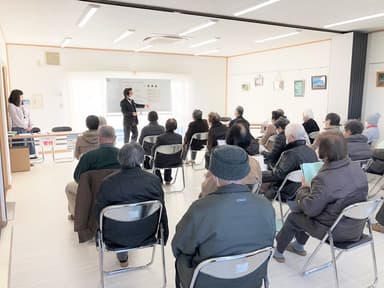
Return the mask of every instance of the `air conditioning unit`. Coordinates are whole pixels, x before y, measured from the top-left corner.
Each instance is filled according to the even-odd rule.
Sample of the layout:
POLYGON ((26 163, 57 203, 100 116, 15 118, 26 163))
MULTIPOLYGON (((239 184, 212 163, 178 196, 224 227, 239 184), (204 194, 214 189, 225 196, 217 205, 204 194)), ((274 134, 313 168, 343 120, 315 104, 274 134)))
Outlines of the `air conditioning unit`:
POLYGON ((189 38, 176 35, 157 34, 153 34, 147 37, 143 40, 146 44, 155 46, 164 45, 174 44, 183 41, 188 40, 189 38))

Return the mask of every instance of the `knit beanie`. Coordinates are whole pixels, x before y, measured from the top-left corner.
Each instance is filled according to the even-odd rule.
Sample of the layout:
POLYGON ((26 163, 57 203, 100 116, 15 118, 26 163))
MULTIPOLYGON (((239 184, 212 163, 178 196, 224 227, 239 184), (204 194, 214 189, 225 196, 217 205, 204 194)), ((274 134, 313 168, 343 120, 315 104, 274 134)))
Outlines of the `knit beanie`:
POLYGON ((366 119, 368 124, 377 126, 381 115, 378 113, 374 113, 376 114, 371 115, 366 119))
POLYGON ((249 165, 248 156, 246 152, 241 148, 237 146, 231 145, 222 145, 224 146, 219 146, 212 151, 209 168, 209 172, 210 171, 217 177, 224 180, 240 180, 246 177, 249 173, 250 169, 249 165))

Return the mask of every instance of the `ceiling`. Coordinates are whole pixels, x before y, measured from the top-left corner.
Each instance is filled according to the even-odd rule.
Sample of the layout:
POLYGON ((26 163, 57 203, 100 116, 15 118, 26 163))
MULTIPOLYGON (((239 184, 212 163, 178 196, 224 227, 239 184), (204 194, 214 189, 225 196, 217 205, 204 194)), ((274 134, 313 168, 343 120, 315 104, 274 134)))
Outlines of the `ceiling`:
MULTIPOLYGON (((65 37, 72 37, 72 41, 68 46, 109 49, 134 50, 145 46, 143 39, 153 33, 168 34, 178 34, 198 25, 205 23, 210 19, 205 17, 106 5, 103 5, 83 28, 78 28, 76 25, 88 3, 75 0, 0 0, 0 25, 7 43, 15 43, 49 45, 59 46, 65 37), (118 43, 112 41, 127 29, 135 29, 135 33, 118 43)), ((230 56, 331 38, 337 33, 322 32, 303 30, 297 35, 277 40, 256 44, 256 40, 293 32, 296 28, 291 28, 219 19, 217 24, 189 35, 189 40, 180 43, 154 46, 146 51, 173 53, 192 54, 219 48, 219 52, 211 55, 220 56, 230 56), (189 48, 192 45, 215 37, 220 37, 220 41, 196 48, 189 48)), ((321 1, 307 0, 282 0, 274 4, 239 17, 289 24, 322 28, 324 25, 350 19, 384 12, 384 0, 325 0, 321 1)), ((120 0, 121 2, 134 3, 166 7, 220 15, 232 16, 236 12, 266 1, 267 0, 196 0, 192 1, 176 0, 120 0)), ((369 32, 384 28, 384 17, 331 28, 342 32, 355 30, 369 32)))

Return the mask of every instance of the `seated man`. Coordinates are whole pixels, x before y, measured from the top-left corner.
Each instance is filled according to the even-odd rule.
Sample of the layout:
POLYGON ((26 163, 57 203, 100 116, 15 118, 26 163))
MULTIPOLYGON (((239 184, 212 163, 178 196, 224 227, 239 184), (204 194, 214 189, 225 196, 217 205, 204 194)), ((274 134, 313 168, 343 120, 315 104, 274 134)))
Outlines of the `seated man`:
MULTIPOLYGON (((142 145, 145 152, 145 155, 151 155, 152 149, 153 144, 147 143, 147 142, 143 144, 143 141, 146 136, 157 136, 164 133, 165 131, 164 126, 158 124, 158 115, 156 111, 150 111, 148 114, 148 118, 149 124, 146 126, 142 128, 140 135, 139 141, 140 145, 142 145)), ((150 157, 145 157, 144 162, 144 168, 148 169, 152 168, 150 166, 150 157)))
POLYGON ((209 161, 211 152, 214 147, 218 146, 218 140, 225 140, 226 135, 228 130, 228 127, 222 123, 221 123, 219 114, 214 112, 210 112, 208 115, 208 122, 210 126, 208 133, 207 147, 207 151, 205 155, 205 168, 207 169, 209 165, 209 161))
POLYGON ((366 160, 371 158, 372 154, 371 147, 369 146, 367 137, 362 134, 364 127, 362 123, 358 120, 350 120, 345 123, 344 128, 344 136, 346 139, 348 150, 349 157, 352 161, 361 160, 366 160))
POLYGON ((378 127, 378 123, 381 116, 380 113, 375 113, 366 118, 366 123, 367 125, 365 130, 364 130, 362 134, 367 137, 368 141, 368 144, 372 145, 373 144, 380 139, 380 130, 378 127))
MULTIPOLYGON (((171 118, 167 120, 165 127, 166 132, 158 136, 156 144, 152 148, 152 155, 154 158, 155 154, 156 148, 163 145, 182 144, 182 136, 174 132, 177 128, 177 122, 175 118, 171 118)), ((158 154, 156 161, 156 167, 162 168, 163 167, 167 167, 179 165, 181 162, 181 156, 178 152, 174 155, 166 155, 158 154)), ((172 169, 165 169, 164 174, 164 179, 167 185, 172 181, 172 169)), ((157 169, 155 172, 160 179, 162 183, 163 181, 160 170, 157 169)))
MULTIPOLYGON (((328 113, 325 118, 323 131, 340 131, 340 117, 338 114, 334 113, 330 112, 332 113, 328 113)), ((313 142, 312 147, 315 150, 317 150, 318 146, 318 141, 319 135, 318 135, 313 142)))
POLYGON ((244 109, 242 106, 237 106, 234 112, 234 114, 235 118, 230 121, 228 125, 228 127, 232 127, 236 122, 240 120, 241 120, 248 124, 246 125, 249 127, 250 125, 248 121, 244 118, 243 119, 244 109))
MULTIPOLYGON (((129 204, 154 200, 159 200, 163 206, 161 221, 164 231, 165 244, 168 237, 168 223, 166 210, 164 200, 164 193, 159 180, 156 176, 150 173, 143 171, 140 167, 144 160, 144 150, 139 144, 131 142, 122 147, 118 155, 118 160, 121 166, 121 170, 105 178, 101 186, 96 205, 96 215, 98 218, 102 209, 110 205, 125 204, 129 204)), ((104 235, 113 241, 114 245, 129 246, 139 246, 145 244, 147 234, 144 228, 141 240, 139 236, 132 239, 124 237, 124 233, 120 230, 115 231, 116 226, 120 227, 118 223, 109 223, 108 228, 104 229, 104 235)), ((121 266, 124 267, 128 266, 128 255, 125 251, 117 254, 121 266)))
MULTIPOLYGON (((275 214, 272 205, 264 198, 251 193, 248 187, 240 184, 241 180, 248 175, 250 168, 247 154, 242 148, 228 145, 222 145, 213 150, 210 163, 209 170, 215 177, 219 187, 216 191, 194 202, 176 226, 176 232, 172 242, 173 253, 176 258, 176 287, 189 287, 194 270, 199 263, 210 258, 245 253, 272 246, 275 234, 275 214)), ((266 272, 266 263, 261 269, 237 280, 227 280, 223 281, 206 276, 202 276, 199 282, 204 282, 197 287, 259 287, 266 272)))
POLYGON ((275 121, 276 121, 281 117, 287 118, 284 116, 284 112, 280 109, 278 109, 271 112, 271 123, 266 126, 264 131, 263 136, 260 140, 260 144, 267 146, 267 144, 268 140, 271 136, 276 135, 276 128, 274 125, 275 121))
POLYGON ((88 130, 82 133, 82 135, 77 138, 74 153, 75 159, 79 159, 81 155, 91 150, 93 150, 97 148, 99 144, 98 128, 99 126, 99 117, 98 117, 94 115, 89 115, 86 119, 86 125, 88 129, 88 130))
POLYGON ((120 168, 120 164, 118 163, 117 156, 119 149, 114 146, 116 138, 114 128, 110 126, 101 126, 99 129, 99 148, 88 152, 83 155, 80 159, 78 163, 74 172, 74 180, 66 185, 65 190, 68 201, 68 208, 69 214, 68 218, 72 220, 74 219, 76 199, 78 184, 81 174, 87 171, 93 170, 104 169, 109 169, 120 168))
MULTIPOLYGON (((276 238, 277 242, 274 257, 278 262, 285 262, 283 252, 287 250, 302 256, 307 255, 304 246, 310 235, 318 239, 322 239, 341 213, 343 209, 350 205, 367 200, 368 188, 367 177, 357 163, 353 163, 348 158, 346 141, 340 132, 330 131, 321 134, 319 138, 319 157, 324 161, 324 165, 312 181, 312 183, 302 183, 302 187, 298 190, 296 200, 297 207, 289 215, 282 228, 276 238), (295 237, 295 242, 291 243, 292 238, 295 237)), ((333 234, 335 242, 359 241, 365 225, 365 221, 359 221, 350 219, 346 217, 339 222, 339 223, 333 234)))
POLYGON ((264 151, 261 153, 265 158, 265 162, 269 164, 267 165, 271 168, 273 168, 276 164, 285 148, 286 144, 285 129, 288 124, 289 124, 289 120, 283 117, 281 117, 273 123, 276 129, 277 134, 274 141, 273 142, 271 151, 264 151))
MULTIPOLYGON (((263 184, 263 191, 266 197, 271 200, 276 196, 276 192, 286 176, 291 172, 296 170, 300 170, 300 164, 305 163, 310 163, 318 161, 315 151, 306 145, 306 140, 307 135, 302 125, 297 123, 290 123, 285 130, 285 135, 288 143, 285 148, 285 150, 281 155, 276 165, 272 171, 262 171, 262 183, 271 183, 267 187, 263 184)), ((287 181, 281 192, 282 200, 285 201, 295 196, 295 192, 299 188, 300 184, 287 181)))
MULTIPOLYGON (((315 132, 319 132, 320 130, 320 129, 316 121, 313 119, 314 117, 313 113, 311 109, 308 109, 303 112, 303 126, 308 136, 312 133, 315 132)), ((312 144, 314 140, 314 138, 309 137, 310 143, 312 144)))
POLYGON ((188 129, 185 134, 184 138, 183 153, 183 160, 185 160, 189 149, 194 150, 194 151, 191 151, 191 161, 195 161, 196 157, 196 153, 195 151, 200 150, 201 150, 206 143, 206 141, 193 140, 190 148, 190 142, 192 138, 192 137, 195 133, 208 132, 208 125, 207 120, 201 118, 203 114, 201 110, 197 109, 193 111, 192 118, 193 116, 193 121, 189 123, 188 129))

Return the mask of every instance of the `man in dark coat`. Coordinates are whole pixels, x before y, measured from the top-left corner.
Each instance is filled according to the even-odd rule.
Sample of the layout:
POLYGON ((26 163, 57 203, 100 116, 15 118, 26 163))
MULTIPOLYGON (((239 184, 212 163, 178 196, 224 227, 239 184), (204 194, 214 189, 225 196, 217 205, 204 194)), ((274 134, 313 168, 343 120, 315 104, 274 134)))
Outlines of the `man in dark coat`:
MULTIPOLYGON (((194 270, 199 263, 209 258, 241 254, 272 246, 275 233, 275 214, 271 203, 262 197, 251 193, 247 186, 239 184, 242 178, 246 177, 250 171, 247 153, 240 147, 229 145, 225 145, 216 147, 212 152, 209 170, 217 179, 219 188, 214 192, 194 202, 176 226, 176 232, 172 242, 173 253, 176 258, 176 287, 189 287, 194 270)), ((204 275, 198 278, 197 287, 223 288, 232 287, 260 287, 267 268, 265 262, 262 267, 249 275, 235 280, 220 280, 204 275)))
MULTIPOLYGON (((304 163, 318 162, 317 156, 314 150, 306 145, 306 133, 302 125, 295 123, 291 123, 285 128, 285 133, 288 144, 286 145, 285 150, 281 155, 276 165, 272 171, 263 171, 262 176, 262 183, 273 183, 268 189, 264 189, 265 196, 269 199, 274 199, 277 190, 280 186, 284 179, 289 173, 300 169, 300 165, 304 163)), ((281 192, 282 200, 285 201, 295 196, 296 190, 300 187, 299 183, 287 181, 281 192)))
MULTIPOLYGON (((162 203, 163 207, 161 218, 162 226, 164 230, 164 241, 167 241, 169 232, 167 214, 164 201, 164 194, 159 178, 150 173, 143 171, 140 167, 144 159, 144 150, 139 144, 135 143, 124 144, 118 155, 118 159, 122 169, 118 172, 107 177, 102 182, 95 209, 98 218, 103 208, 111 205, 124 204, 129 204, 154 200, 158 200, 162 203)), ((132 246, 134 247, 146 244, 148 240, 148 233, 144 227, 136 228, 134 240, 129 237, 129 227, 126 235, 121 224, 112 220, 108 220, 103 229, 104 239, 106 242, 110 242, 116 245, 127 247, 132 246), (136 230, 141 229, 139 234, 136 230)), ((124 252, 117 254, 119 260, 122 267, 128 266, 128 254, 124 252)))
POLYGON ((124 143, 128 143, 130 140, 130 134, 132 131, 132 136, 131 141, 136 142, 138 135, 138 128, 137 130, 138 121, 136 108, 145 108, 150 107, 146 104, 140 104, 136 103, 133 99, 133 88, 125 88, 123 92, 124 98, 120 103, 121 111, 123 114, 124 137, 124 143))
POLYGON ((218 140, 222 140, 225 144, 225 139, 228 131, 228 127, 222 123, 221 122, 220 120, 221 118, 219 114, 214 112, 210 112, 208 116, 208 121, 210 125, 210 127, 208 133, 207 147, 207 151, 205 155, 205 168, 208 169, 210 159, 210 155, 214 147, 218 146, 218 140))
POLYGON ((243 119, 244 109, 242 106, 237 106, 234 113, 235 118, 231 120, 228 126, 231 127, 238 121, 241 120, 248 124, 246 125, 249 127, 250 125, 248 121, 244 118, 243 119))
MULTIPOLYGON (((339 216, 343 209, 350 205, 360 202, 366 201, 368 192, 368 185, 366 176, 358 164, 353 162, 348 159, 346 142, 340 132, 329 131, 321 134, 319 138, 319 157, 324 160, 324 165, 312 181, 312 183, 305 183, 303 180, 302 187, 297 191, 296 206, 289 215, 282 228, 276 237, 277 245, 275 252, 274 257, 278 262, 285 262, 283 252, 287 250, 302 256, 307 255, 304 246, 310 235, 321 240, 339 216), (291 243, 294 236, 296 241, 291 243)), ((359 240, 363 231, 365 222, 364 220, 353 220, 345 216, 339 223, 333 233, 334 241, 339 242, 355 241, 359 240)))
POLYGON ((192 151, 191 152, 191 161, 194 161, 196 158, 196 151, 201 150, 206 143, 208 141, 205 141, 193 140, 190 144, 192 136, 196 133, 208 132, 208 124, 207 120, 203 119, 202 118, 203 114, 201 110, 197 109, 193 111, 192 118, 193 116, 193 121, 189 123, 188 128, 184 136, 183 153, 183 160, 185 160, 189 149, 194 150, 192 151))
POLYGON ((364 128, 363 124, 358 120, 350 120, 345 123, 344 128, 344 137, 346 138, 349 156, 352 161, 361 160, 365 160, 370 159, 372 155, 372 151, 370 145, 368 144, 368 140, 366 136, 362 135, 364 128))
POLYGON ((314 132, 319 132, 320 130, 320 129, 317 123, 313 118, 313 113, 311 109, 308 109, 303 112, 303 126, 306 132, 309 136, 309 139, 311 144, 314 142, 314 138, 310 137, 310 134, 314 132))
MULTIPOLYGON (((152 156, 155 157, 156 148, 163 145, 182 144, 182 136, 174 132, 177 128, 177 122, 175 118, 171 118, 167 120, 165 127, 166 132, 158 136, 156 144, 152 148, 152 156)), ((177 153, 170 155, 164 155, 159 153, 156 157, 155 161, 156 167, 161 168, 176 166, 182 163, 182 157, 181 153, 177 153)), ((164 174, 164 179, 167 185, 172 181, 172 169, 165 169, 164 174)), ((163 181, 160 170, 157 169, 155 172, 158 177, 160 178, 161 182, 163 181)))

